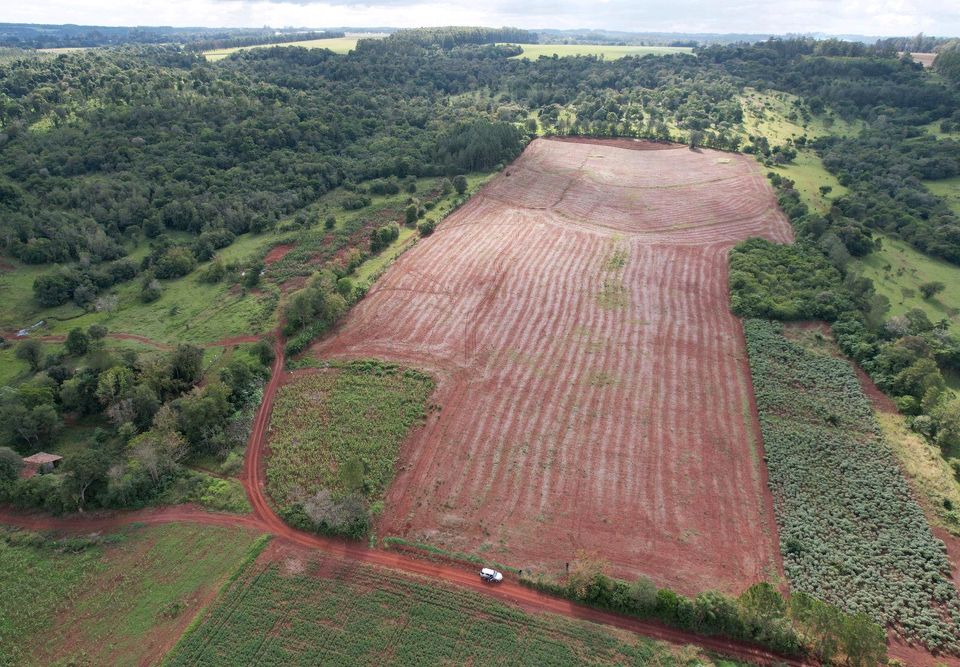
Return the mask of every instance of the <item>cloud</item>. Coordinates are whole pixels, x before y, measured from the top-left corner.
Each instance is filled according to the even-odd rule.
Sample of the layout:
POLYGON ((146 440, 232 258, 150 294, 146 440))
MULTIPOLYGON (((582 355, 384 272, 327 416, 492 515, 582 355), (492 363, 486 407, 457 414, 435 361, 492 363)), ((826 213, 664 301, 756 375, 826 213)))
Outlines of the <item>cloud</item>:
POLYGON ((588 28, 639 31, 785 34, 789 32, 819 32, 835 34, 908 35, 923 32, 934 35, 960 35, 960 2, 949 0, 739 0, 724 3, 713 0, 673 0, 669 3, 647 0, 493 0, 481 3, 474 0, 445 0, 437 3, 420 0, 171 0, 141 4, 108 0, 38 0, 6 6, 0 20, 11 22, 66 23, 112 25, 162 25, 224 27, 297 26, 320 28, 338 26, 381 26, 410 27, 440 25, 510 25, 527 28, 588 28))

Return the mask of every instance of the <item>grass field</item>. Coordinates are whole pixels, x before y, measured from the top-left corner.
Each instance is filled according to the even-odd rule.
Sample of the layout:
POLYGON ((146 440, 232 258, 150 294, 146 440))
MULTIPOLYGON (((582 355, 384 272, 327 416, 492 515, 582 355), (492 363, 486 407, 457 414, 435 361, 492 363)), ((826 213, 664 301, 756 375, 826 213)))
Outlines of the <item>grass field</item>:
POLYGON ((885 295, 891 302, 890 315, 901 315, 913 308, 921 308, 935 322, 945 318, 957 321, 960 316, 960 267, 925 255, 914 249, 905 242, 882 236, 882 249, 856 261, 863 276, 872 280, 878 293, 885 295), (929 300, 923 299, 919 292, 919 285, 930 281, 942 281, 947 287, 943 292, 929 300))
POLYGON ((215 62, 222 59, 235 52, 246 49, 273 47, 288 47, 319 48, 328 49, 336 53, 345 54, 353 50, 360 38, 375 38, 383 36, 371 34, 358 36, 338 38, 307 40, 291 42, 287 42, 280 44, 268 44, 212 50, 203 53, 207 60, 215 62))
POLYGON ((274 665, 518 665, 545 666, 576 665, 731 666, 737 663, 715 660, 694 647, 678 648, 593 624, 550 615, 531 615, 483 596, 383 570, 327 558, 306 563, 302 557, 290 557, 282 564, 253 564, 229 589, 196 630, 184 637, 169 658, 169 665, 269 664, 274 665))
POLYGON ((425 418, 425 403, 433 390, 433 380, 427 375, 390 364, 363 361, 347 363, 296 378, 281 388, 276 400, 271 424, 270 455, 267 468, 268 491, 277 502, 288 505, 327 488, 336 498, 352 492, 359 492, 370 501, 380 500, 393 475, 399 448, 410 428, 425 418))
POLYGON ((600 57, 606 60, 614 60, 627 56, 664 55, 682 53, 692 53, 692 48, 685 47, 651 46, 590 45, 586 44, 565 45, 561 44, 519 44, 523 51, 520 55, 514 57, 534 60, 542 56, 551 57, 555 55, 559 57, 590 55, 600 57))
POLYGON ((0 530, 0 665, 39 665, 62 664, 86 665, 156 663, 173 644, 194 616, 212 601, 220 587, 242 562, 255 543, 256 535, 239 529, 183 524, 174 524, 156 527, 132 528, 94 545, 59 541, 0 530))
POLYGON ((782 144, 788 139, 794 139, 805 135, 809 140, 830 134, 848 136, 859 130, 860 123, 849 123, 830 114, 809 115, 806 119, 797 103, 801 98, 789 93, 778 91, 766 91, 762 92, 747 88, 741 98, 741 105, 744 111, 743 124, 747 134, 762 135, 768 138, 771 146, 782 144))
POLYGON ((792 163, 786 165, 769 168, 769 170, 794 181, 795 187, 800 194, 801 199, 810 209, 826 213, 831 207, 833 200, 843 196, 847 193, 847 188, 841 185, 837 179, 825 169, 819 157, 811 150, 800 150, 792 163), (825 196, 821 195, 819 188, 824 185, 830 186, 832 190, 825 196))
MULTIPOLYGON (((799 98, 788 93, 773 91, 760 92, 748 88, 740 100, 744 111, 743 124, 746 135, 764 135, 769 141, 771 146, 782 145, 788 140, 795 140, 802 136, 812 139, 829 134, 849 135, 857 130, 856 126, 828 115, 812 115, 805 119, 801 111, 795 104, 799 98)), ((819 157, 812 149, 798 149, 798 155, 792 163, 768 169, 794 181, 804 203, 813 210, 823 213, 828 211, 833 200, 843 196, 848 192, 823 166, 819 157), (822 196, 818 189, 824 185, 830 186, 833 190, 826 196, 822 196)))
POLYGON ((945 199, 956 214, 960 215, 960 176, 952 178, 934 181, 924 181, 924 184, 932 193, 945 199))

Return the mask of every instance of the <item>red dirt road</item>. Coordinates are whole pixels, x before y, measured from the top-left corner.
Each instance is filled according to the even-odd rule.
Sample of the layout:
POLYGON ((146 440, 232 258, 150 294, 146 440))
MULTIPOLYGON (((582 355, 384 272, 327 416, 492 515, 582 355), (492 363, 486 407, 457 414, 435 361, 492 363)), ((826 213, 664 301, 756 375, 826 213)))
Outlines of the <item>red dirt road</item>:
POLYGON ((320 357, 381 357, 434 371, 440 380, 433 401, 443 409, 406 442, 378 532, 478 554, 530 571, 557 573, 582 550, 599 552, 622 578, 643 574, 688 594, 716 588, 733 593, 779 573, 779 552, 740 325, 728 311, 727 256, 730 246, 751 235, 789 242, 791 230, 756 165, 744 156, 657 145, 658 150, 624 149, 614 143, 537 140, 516 161, 441 225, 435 234, 403 255, 349 314, 334 335, 313 348, 320 357))

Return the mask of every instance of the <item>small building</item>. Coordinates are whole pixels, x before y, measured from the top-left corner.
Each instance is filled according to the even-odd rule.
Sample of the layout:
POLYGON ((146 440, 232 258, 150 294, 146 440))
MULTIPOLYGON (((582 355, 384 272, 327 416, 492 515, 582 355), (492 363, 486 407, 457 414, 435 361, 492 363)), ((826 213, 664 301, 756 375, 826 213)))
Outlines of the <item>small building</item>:
POLYGON ((37 474, 44 474, 49 473, 56 469, 62 461, 62 456, 43 452, 39 452, 30 456, 23 458, 24 467, 21 473, 21 477, 28 478, 37 474))

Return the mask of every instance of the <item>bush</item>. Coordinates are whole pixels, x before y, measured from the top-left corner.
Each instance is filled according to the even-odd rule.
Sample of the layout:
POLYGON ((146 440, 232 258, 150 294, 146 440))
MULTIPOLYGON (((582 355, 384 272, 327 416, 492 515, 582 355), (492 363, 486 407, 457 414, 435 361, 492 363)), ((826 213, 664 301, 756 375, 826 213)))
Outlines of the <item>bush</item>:
POLYGON ((431 218, 422 222, 418 226, 418 231, 421 237, 425 237, 430 235, 434 232, 436 224, 431 218))
POLYGON ((88 334, 78 328, 74 328, 69 331, 65 342, 65 346, 68 352, 73 356, 79 357, 87 353, 90 342, 88 334))
POLYGON ((0 447, 0 482, 11 481, 17 479, 24 464, 19 454, 11 449, 6 447, 0 447))

